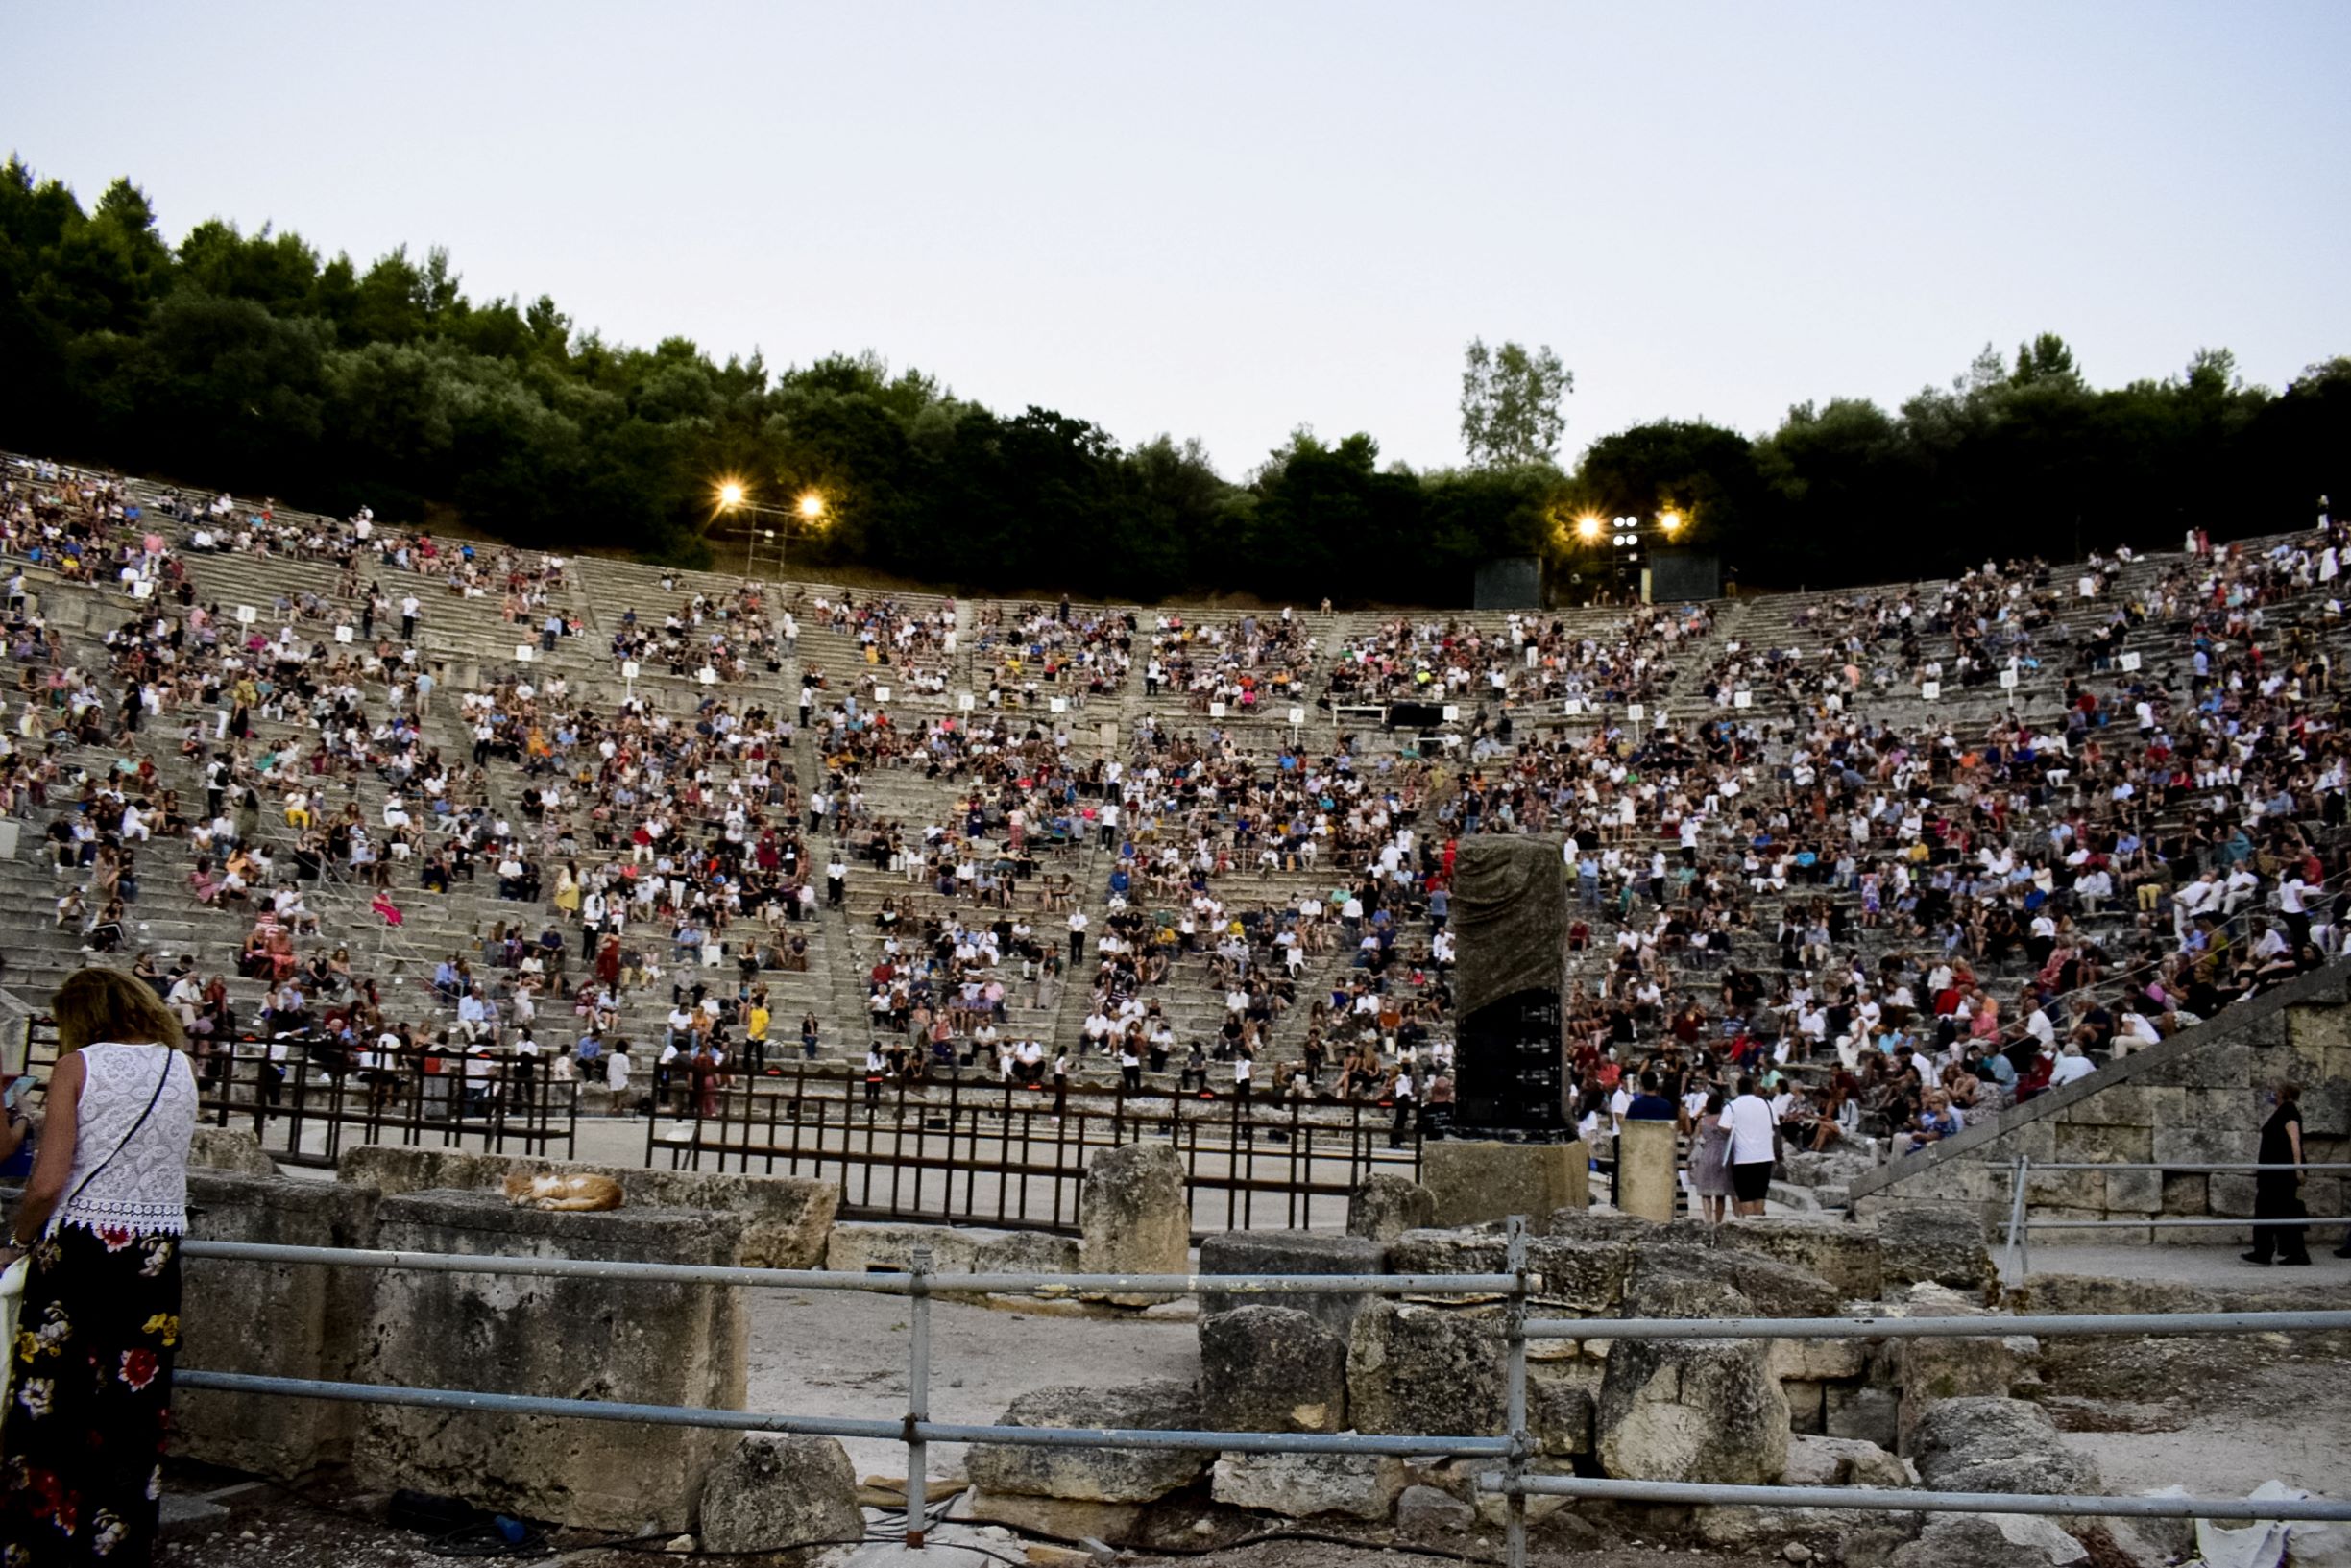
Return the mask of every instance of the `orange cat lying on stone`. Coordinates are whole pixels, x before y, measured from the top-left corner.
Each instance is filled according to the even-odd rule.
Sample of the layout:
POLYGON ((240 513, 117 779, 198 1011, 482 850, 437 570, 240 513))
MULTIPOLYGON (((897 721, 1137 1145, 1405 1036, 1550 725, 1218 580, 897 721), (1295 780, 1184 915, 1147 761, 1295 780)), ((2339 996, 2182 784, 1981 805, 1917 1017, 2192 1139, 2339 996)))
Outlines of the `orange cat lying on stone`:
POLYGON ((594 1172, 534 1174, 519 1170, 508 1176, 504 1184, 505 1194, 513 1206, 554 1211, 599 1211, 616 1209, 623 1204, 622 1191, 616 1180, 594 1172))

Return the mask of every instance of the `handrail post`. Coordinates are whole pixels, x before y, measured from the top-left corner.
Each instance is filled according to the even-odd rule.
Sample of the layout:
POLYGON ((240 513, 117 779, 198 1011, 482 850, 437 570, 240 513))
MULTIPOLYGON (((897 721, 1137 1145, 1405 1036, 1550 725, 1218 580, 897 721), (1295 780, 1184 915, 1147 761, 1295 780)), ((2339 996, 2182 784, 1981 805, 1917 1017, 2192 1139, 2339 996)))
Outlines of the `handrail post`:
POLYGON ((1522 1484, 1530 1444, 1527 1427, 1527 1343, 1525 1331, 1527 1286, 1527 1233, 1524 1216, 1510 1216, 1506 1221, 1507 1244, 1506 1270, 1515 1277, 1507 1316, 1506 1421, 1510 1445, 1506 1459, 1506 1568, 1526 1568, 1526 1499, 1522 1484))
POLYGON ((2019 1282, 2024 1280, 2029 1275, 2029 1210, 2028 1190, 2031 1162, 2028 1155, 2020 1153, 2017 1160, 2015 1180, 2016 1190, 2012 1199, 2014 1234, 2019 1282))
POLYGON ((930 1273, 933 1257, 928 1244, 916 1244, 911 1255, 909 1411, 905 1426, 907 1450, 905 1546, 920 1551, 925 1545, 927 1503, 927 1443, 920 1435, 920 1423, 929 1421, 928 1389, 930 1371, 930 1273))
POLYGON ((2024 1155, 2019 1154, 2010 1163, 2011 1186, 2010 1211, 2006 1228, 2005 1244, 2006 1263, 2012 1274, 2022 1279, 2019 1247, 2023 1223, 2024 1195, 2025 1187, 2024 1155))

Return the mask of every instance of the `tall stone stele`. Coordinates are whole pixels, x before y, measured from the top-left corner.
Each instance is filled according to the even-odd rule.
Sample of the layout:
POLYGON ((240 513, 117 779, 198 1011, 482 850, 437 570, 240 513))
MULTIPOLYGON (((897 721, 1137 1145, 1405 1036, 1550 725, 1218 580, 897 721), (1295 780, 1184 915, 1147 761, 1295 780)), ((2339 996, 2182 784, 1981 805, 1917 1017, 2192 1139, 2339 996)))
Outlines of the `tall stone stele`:
POLYGON ((1424 1146, 1422 1180, 1436 1197, 1436 1225, 1468 1225, 1515 1214, 1539 1217, 1588 1203, 1588 1158, 1568 1117, 1563 990, 1568 920, 1567 884, 1560 841, 1545 837, 1481 835, 1463 841, 1457 856, 1451 908, 1457 944, 1455 993, 1459 1020, 1453 1137, 1424 1146))

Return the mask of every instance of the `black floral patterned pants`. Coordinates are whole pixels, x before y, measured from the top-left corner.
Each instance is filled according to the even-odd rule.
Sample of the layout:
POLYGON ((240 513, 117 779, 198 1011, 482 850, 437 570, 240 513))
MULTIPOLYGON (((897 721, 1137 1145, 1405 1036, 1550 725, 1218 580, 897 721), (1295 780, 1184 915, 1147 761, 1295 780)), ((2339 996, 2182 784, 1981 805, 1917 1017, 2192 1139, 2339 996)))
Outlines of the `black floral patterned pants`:
POLYGON ((43 1568, 65 1564, 148 1564, 157 1533, 161 1457, 168 1426, 172 1373, 180 1334, 182 1277, 178 1237, 67 1226, 35 1247, 11 1358, 9 1397, 0 1425, 0 1568, 43 1568))

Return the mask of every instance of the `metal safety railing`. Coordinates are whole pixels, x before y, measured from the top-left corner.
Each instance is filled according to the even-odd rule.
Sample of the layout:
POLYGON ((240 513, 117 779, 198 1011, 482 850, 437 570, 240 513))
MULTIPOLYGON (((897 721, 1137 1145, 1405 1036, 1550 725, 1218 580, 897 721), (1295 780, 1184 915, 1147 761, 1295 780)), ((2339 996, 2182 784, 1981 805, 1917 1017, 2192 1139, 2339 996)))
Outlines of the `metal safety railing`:
POLYGON ((1678 1319, 1532 1317, 1528 1235, 1522 1218, 1507 1224, 1506 1272, 1491 1274, 1204 1275, 984 1273, 935 1275, 927 1245, 915 1248, 909 1272, 872 1274, 537 1257, 497 1257, 189 1240, 182 1250, 189 1259, 510 1276, 642 1281, 789 1291, 850 1290, 909 1297, 908 1412, 897 1420, 621 1403, 460 1389, 421 1388, 189 1369, 177 1373, 179 1387, 218 1391, 504 1414, 897 1441, 907 1446, 906 1544, 922 1547, 929 1512, 926 1467, 931 1443, 1500 1459, 1502 1468, 1475 1475, 1476 1487, 1504 1498, 1508 1568, 1525 1568, 1527 1496, 1870 1510, 2351 1522, 2351 1503, 2317 1499, 2016 1495, 1903 1488, 1735 1486, 1529 1473, 1537 1443, 1529 1428, 1529 1340, 1998 1338, 2015 1334, 2181 1335, 2351 1331, 2351 1311, 1923 1317, 1678 1319), (1255 1296, 1359 1294, 1505 1297, 1505 1431, 1482 1435, 1307 1434, 1115 1428, 1057 1428, 933 1421, 930 1415, 931 1298, 941 1288, 956 1291, 1255 1296))
POLYGON ((2030 1213, 2030 1178, 2037 1174, 2087 1172, 2147 1172, 2169 1173, 2351 1171, 2351 1162, 2310 1162, 2297 1165, 2219 1162, 2214 1163, 2037 1162, 2020 1153, 2011 1161, 2009 1213, 2005 1225, 2006 1272, 2020 1280, 2030 1273, 2030 1230, 2078 1230, 2225 1229, 2253 1232, 2351 1222, 2347 1216, 2277 1215, 2238 1217, 2148 1215, 2144 1218, 2033 1218, 2030 1213))

